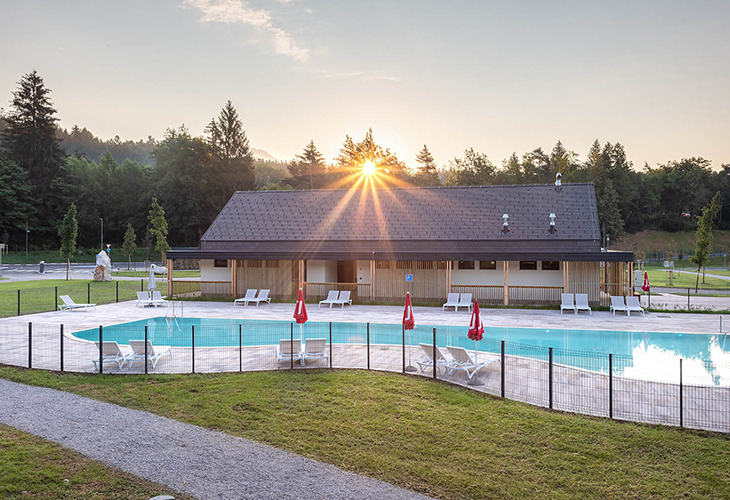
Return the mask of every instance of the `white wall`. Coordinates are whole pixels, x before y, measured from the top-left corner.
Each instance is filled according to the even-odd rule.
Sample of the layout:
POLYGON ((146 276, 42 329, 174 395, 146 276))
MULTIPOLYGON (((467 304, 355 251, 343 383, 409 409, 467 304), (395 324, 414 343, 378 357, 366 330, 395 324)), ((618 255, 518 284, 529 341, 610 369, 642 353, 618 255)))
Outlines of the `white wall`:
POLYGON ((332 283, 337 282, 337 260, 329 260, 325 262, 325 282, 332 283))
POLYGON ((318 283, 326 282, 325 275, 325 260, 307 260, 307 282, 318 283))
MULTIPOLYGON (((231 281, 231 261, 227 261, 228 265, 226 268, 220 267, 214 267, 214 261, 210 259, 206 260, 202 259, 200 261, 201 281, 231 281)), ((173 279, 174 277, 174 271, 173 273, 173 279)))
POLYGON ((356 262, 357 270, 357 283, 371 283, 371 276, 370 261, 366 260, 361 260, 356 262))
MULTIPOLYGON (((552 271, 542 270, 540 261, 537 262, 538 270, 535 271, 519 270, 519 261, 511 261, 509 264, 509 285, 516 286, 563 286, 563 282, 562 261, 559 270, 552 271)), ((483 270, 479 269, 471 270, 458 270, 458 261, 453 261, 452 282, 453 285, 504 285, 503 268, 503 261, 497 261, 497 266, 496 270, 483 270)), ((475 267, 478 267, 478 263, 475 263, 475 267)))

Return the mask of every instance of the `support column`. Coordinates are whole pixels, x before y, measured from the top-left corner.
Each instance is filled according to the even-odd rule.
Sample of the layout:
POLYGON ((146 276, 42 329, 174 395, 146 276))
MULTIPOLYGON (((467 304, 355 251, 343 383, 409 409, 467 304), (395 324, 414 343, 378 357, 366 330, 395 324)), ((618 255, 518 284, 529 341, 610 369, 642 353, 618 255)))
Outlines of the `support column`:
POLYGON ((371 302, 374 302, 375 298, 375 275, 376 265, 374 260, 370 260, 370 298, 371 302))
POLYGON ((166 259, 167 275, 167 297, 168 299, 172 298, 173 288, 173 259, 166 259))
POLYGON ((299 267, 299 288, 300 288, 304 289, 305 279, 304 264, 304 260, 299 259, 298 263, 299 267))
POLYGON ((446 273, 446 287, 447 297, 450 292, 451 294, 452 286, 452 271, 453 261, 449 260, 448 262, 447 260, 446 273))
POLYGON ((570 278, 569 273, 568 262, 566 261, 562 261, 563 271, 563 293, 572 293, 570 285, 570 278))
POLYGON ((509 261, 505 260, 503 263, 503 273, 504 277, 503 292, 503 303, 505 306, 509 305, 509 261))
POLYGON ((232 298, 238 297, 237 276, 237 260, 233 259, 231 261, 231 290, 232 298))

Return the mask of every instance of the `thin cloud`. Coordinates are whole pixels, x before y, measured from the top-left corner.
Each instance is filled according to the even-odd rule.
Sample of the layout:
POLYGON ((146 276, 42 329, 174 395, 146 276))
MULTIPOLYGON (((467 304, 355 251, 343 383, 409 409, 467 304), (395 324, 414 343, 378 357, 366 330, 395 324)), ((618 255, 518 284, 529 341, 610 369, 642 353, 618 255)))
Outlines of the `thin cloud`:
POLYGON ((364 80, 384 80, 396 82, 400 81, 400 77, 391 76, 387 76, 367 73, 363 71, 343 72, 338 72, 323 70, 317 72, 321 78, 358 78, 364 80))
POLYGON ((269 35, 275 51, 278 54, 287 56, 301 62, 305 61, 308 57, 310 51, 299 46, 289 33, 274 25, 269 11, 262 9, 253 9, 243 0, 185 0, 186 5, 200 10, 203 15, 199 22, 206 23, 218 22, 228 24, 240 23, 254 27, 257 31, 269 35))

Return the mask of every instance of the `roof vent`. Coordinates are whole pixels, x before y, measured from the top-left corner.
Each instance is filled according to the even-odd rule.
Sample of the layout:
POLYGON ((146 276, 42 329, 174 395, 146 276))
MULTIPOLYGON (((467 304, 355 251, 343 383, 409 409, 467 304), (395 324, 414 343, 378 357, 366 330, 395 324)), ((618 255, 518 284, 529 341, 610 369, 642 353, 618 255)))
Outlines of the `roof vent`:
POLYGON ((551 234, 555 234, 557 231, 555 225, 555 221, 556 215, 553 213, 551 213, 549 217, 550 219, 550 224, 549 231, 551 234))
POLYGON ((557 187, 561 187, 562 181, 562 175, 559 171, 556 175, 556 179, 555 184, 557 187))
POLYGON ((508 214, 505 213, 503 216, 503 221, 502 234, 508 234, 509 232, 509 228, 508 221, 509 217, 508 214))

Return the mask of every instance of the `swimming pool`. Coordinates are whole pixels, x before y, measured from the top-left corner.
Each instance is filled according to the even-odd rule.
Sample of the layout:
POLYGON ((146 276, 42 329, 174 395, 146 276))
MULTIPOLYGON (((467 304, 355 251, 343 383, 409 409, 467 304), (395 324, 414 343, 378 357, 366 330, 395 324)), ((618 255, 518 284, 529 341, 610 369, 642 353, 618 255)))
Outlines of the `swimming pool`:
MULTIPOLYGON (((553 347, 554 362, 592 371, 606 373, 608 369, 608 353, 613 354, 614 374, 646 379, 675 382, 679 360, 683 358, 684 382, 720 386, 730 386, 730 339, 723 335, 591 330, 544 329, 503 327, 485 327, 484 339, 476 344, 480 352, 500 353, 500 341, 504 340, 507 354, 548 361, 548 348, 553 347)), ((191 347, 194 338, 195 348, 238 346, 277 345, 280 339, 295 338, 331 338, 333 344, 363 344, 368 342, 372 345, 399 345, 403 342, 401 325, 382 324, 307 322, 300 331, 299 325, 284 321, 201 318, 180 318, 173 320, 162 317, 148 319, 103 327, 103 339, 125 344, 131 339, 144 339, 146 326, 149 340, 154 344, 178 347, 191 347)), ((433 343, 433 328, 436 328, 437 346, 458 346, 473 350, 475 343, 467 338, 467 326, 447 326, 417 325, 416 329, 406 337, 406 344, 416 346, 420 343, 433 343)), ((93 329, 73 333, 78 338, 93 341, 99 339, 99 329, 93 329)))

